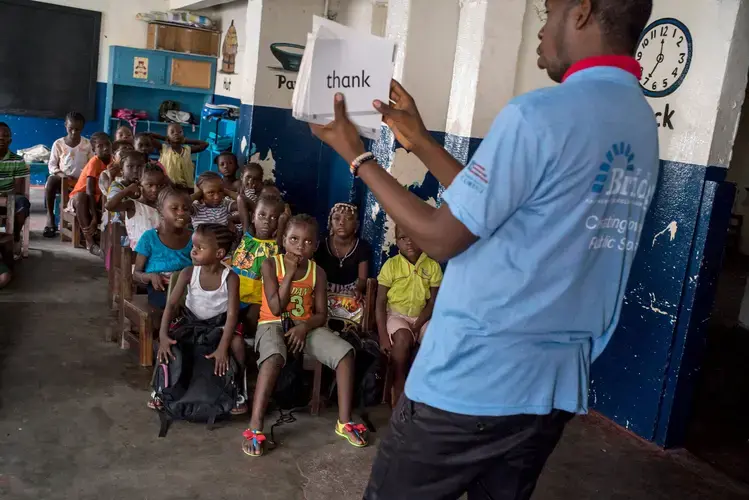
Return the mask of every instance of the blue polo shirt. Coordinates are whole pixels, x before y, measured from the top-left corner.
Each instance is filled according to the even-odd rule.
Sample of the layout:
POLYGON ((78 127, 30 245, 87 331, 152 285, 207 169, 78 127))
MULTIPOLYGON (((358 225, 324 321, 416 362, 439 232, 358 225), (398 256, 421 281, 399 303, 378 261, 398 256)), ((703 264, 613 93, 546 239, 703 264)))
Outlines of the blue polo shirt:
POLYGON ((590 363, 603 351, 617 325, 629 273, 639 243, 642 226, 657 183, 659 166, 657 127, 653 114, 633 74, 610 65, 576 71, 560 85, 516 97, 499 115, 471 161, 444 193, 444 200, 454 216, 479 238, 468 250, 450 260, 424 340, 408 378, 405 391, 409 398, 451 412, 470 415, 548 414, 553 408, 580 413, 587 412, 590 363))

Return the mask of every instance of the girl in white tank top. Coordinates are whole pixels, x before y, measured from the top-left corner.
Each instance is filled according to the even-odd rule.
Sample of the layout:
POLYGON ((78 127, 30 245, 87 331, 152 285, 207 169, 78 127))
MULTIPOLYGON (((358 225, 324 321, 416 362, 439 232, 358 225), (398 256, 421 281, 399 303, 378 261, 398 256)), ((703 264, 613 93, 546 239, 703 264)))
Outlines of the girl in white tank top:
POLYGON ((229 296, 227 284, 227 276, 231 271, 228 267, 223 270, 219 287, 214 290, 205 290, 200 282, 201 266, 195 266, 192 270, 192 275, 187 290, 187 294, 185 305, 199 320, 206 320, 227 312, 228 306, 229 296))

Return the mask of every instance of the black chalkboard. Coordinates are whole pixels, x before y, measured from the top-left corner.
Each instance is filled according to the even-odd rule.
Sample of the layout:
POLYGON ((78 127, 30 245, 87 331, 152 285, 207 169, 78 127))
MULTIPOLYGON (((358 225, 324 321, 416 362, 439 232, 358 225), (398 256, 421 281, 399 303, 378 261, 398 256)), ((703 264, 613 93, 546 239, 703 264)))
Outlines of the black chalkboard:
POLYGON ((79 9, 26 0, 0 0, 0 113, 57 118, 62 118, 71 110, 79 111, 89 119, 95 119, 96 82, 98 64, 101 12, 79 9))

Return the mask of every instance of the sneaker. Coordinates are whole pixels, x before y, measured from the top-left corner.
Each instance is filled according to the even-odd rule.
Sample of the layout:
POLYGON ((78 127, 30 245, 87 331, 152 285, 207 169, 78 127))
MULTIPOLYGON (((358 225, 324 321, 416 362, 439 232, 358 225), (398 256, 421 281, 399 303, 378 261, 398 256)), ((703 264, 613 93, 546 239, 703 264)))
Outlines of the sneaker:
POLYGON ((236 399, 234 407, 231 412, 232 415, 240 415, 244 414, 248 412, 248 407, 245 395, 239 394, 236 399))

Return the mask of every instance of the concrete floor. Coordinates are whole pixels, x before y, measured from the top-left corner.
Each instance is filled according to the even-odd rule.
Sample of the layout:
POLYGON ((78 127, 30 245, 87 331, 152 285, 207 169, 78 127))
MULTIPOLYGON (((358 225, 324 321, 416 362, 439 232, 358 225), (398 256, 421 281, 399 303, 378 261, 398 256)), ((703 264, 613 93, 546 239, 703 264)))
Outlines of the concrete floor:
MULTIPOLYGON (((158 439, 158 418, 145 406, 149 373, 136 365, 136 355, 104 340, 105 330, 113 324, 105 304, 106 278, 101 261, 56 242, 44 241, 37 232, 32 233, 32 253, 16 268, 17 277, 10 287, 0 292, 0 499, 225 499, 332 500, 361 498, 379 437, 385 430, 388 410, 379 407, 372 419, 381 430, 373 438, 374 446, 358 451, 333 434, 335 411, 328 410, 317 418, 299 414, 298 421, 276 430, 279 447, 258 460, 244 456, 239 447, 246 420, 238 419, 209 433, 204 426, 176 423, 166 438, 158 439)), ((749 486, 735 482, 684 452, 663 452, 631 436, 596 416, 574 419, 542 476, 534 499, 749 499, 749 486)), ((34 220, 34 228, 44 223, 34 220)))

